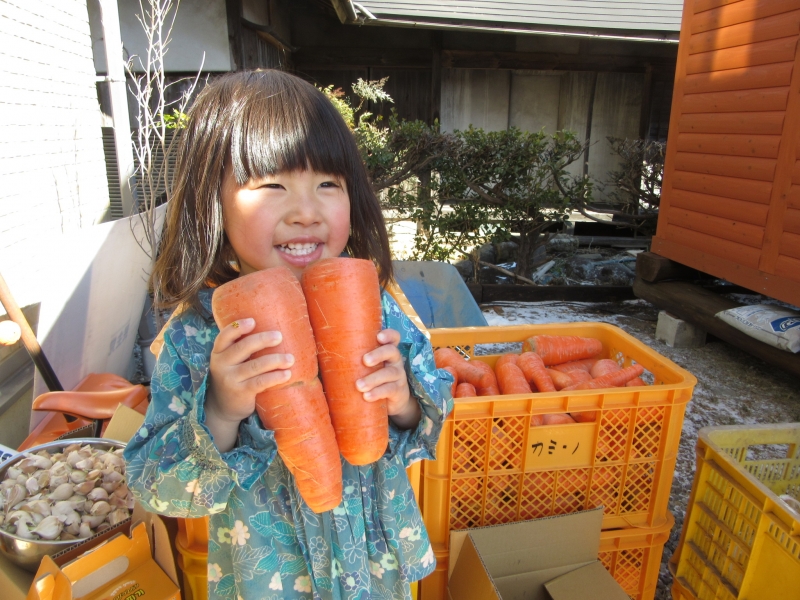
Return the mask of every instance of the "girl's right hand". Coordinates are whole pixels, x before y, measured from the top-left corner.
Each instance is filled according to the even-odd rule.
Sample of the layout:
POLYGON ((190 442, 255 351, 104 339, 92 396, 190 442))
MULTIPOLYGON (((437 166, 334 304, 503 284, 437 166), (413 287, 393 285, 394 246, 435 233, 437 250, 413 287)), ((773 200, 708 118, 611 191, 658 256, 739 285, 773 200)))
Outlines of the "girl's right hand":
POLYGON ((291 375, 289 368, 294 364, 294 357, 290 354, 269 354, 253 359, 249 359, 253 354, 281 343, 282 337, 279 331, 271 331, 248 335, 255 327, 255 319, 247 318, 230 324, 221 330, 216 339, 210 358, 210 376, 206 399, 206 410, 212 418, 237 424, 242 420, 247 418, 255 411, 255 398, 258 393, 287 381, 291 375))

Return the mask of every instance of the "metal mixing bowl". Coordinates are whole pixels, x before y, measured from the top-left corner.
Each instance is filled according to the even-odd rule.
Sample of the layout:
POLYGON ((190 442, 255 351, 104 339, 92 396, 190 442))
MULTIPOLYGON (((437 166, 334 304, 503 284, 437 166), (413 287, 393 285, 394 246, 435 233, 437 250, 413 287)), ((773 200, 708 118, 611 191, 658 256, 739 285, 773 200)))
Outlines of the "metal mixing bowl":
MULTIPOLYGON (((19 537, 0 529, 0 551, 11 561, 29 571, 36 572, 44 555, 52 555, 82 543, 86 540, 53 541, 45 540, 31 540, 19 537)), ((88 445, 102 449, 111 449, 124 448, 126 444, 118 441, 96 438, 75 439, 59 440, 30 448, 4 462, 0 468, 0 481, 4 480, 8 468, 24 459, 27 454, 34 454, 43 449, 54 452, 73 444, 88 445)))

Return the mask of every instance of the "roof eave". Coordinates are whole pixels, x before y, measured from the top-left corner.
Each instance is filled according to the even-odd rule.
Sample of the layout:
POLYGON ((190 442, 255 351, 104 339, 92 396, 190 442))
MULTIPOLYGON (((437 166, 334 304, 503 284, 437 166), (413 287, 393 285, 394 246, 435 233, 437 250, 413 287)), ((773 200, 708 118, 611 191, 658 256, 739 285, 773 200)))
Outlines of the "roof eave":
POLYGON ((458 20, 419 20, 377 17, 359 3, 351 0, 332 0, 342 24, 350 24, 447 30, 491 32, 521 35, 542 35, 638 41, 661 43, 678 43, 680 31, 658 30, 639 30, 596 28, 577 28, 531 24, 510 26, 504 23, 481 23, 458 20), (342 5, 347 5, 346 15, 344 8, 338 9, 342 5))

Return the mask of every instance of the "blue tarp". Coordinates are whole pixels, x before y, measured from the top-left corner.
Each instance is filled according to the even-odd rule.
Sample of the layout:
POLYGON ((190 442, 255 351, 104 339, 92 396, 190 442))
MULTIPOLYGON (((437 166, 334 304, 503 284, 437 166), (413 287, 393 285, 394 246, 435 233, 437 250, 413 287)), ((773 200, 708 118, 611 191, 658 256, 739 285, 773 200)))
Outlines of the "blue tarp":
POLYGON ((427 328, 435 328, 477 326, 486 326, 487 323, 480 309, 460 275, 454 266, 444 262, 428 261, 393 261, 395 279, 427 328))

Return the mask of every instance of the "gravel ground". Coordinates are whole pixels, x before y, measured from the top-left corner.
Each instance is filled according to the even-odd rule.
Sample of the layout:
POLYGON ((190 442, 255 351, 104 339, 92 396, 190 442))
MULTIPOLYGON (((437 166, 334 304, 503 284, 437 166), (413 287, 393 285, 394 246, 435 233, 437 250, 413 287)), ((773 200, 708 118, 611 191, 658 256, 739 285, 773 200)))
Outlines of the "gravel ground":
MULTIPOLYGON (((695 375, 698 381, 693 397, 687 406, 680 444, 677 465, 668 509, 674 514, 676 523, 663 555, 656 600, 669 600, 670 596, 671 577, 666 566, 678 543, 692 485, 695 465, 694 450, 699 429, 704 426, 761 423, 800 422, 800 391, 797 379, 725 343, 710 337, 705 347, 688 349, 671 348, 655 338, 658 309, 642 299, 615 303, 580 303, 560 302, 483 304, 481 308, 490 325, 592 321, 606 322, 617 326, 695 375)), ((737 296, 737 300, 748 304, 761 302, 764 298, 737 296)))

